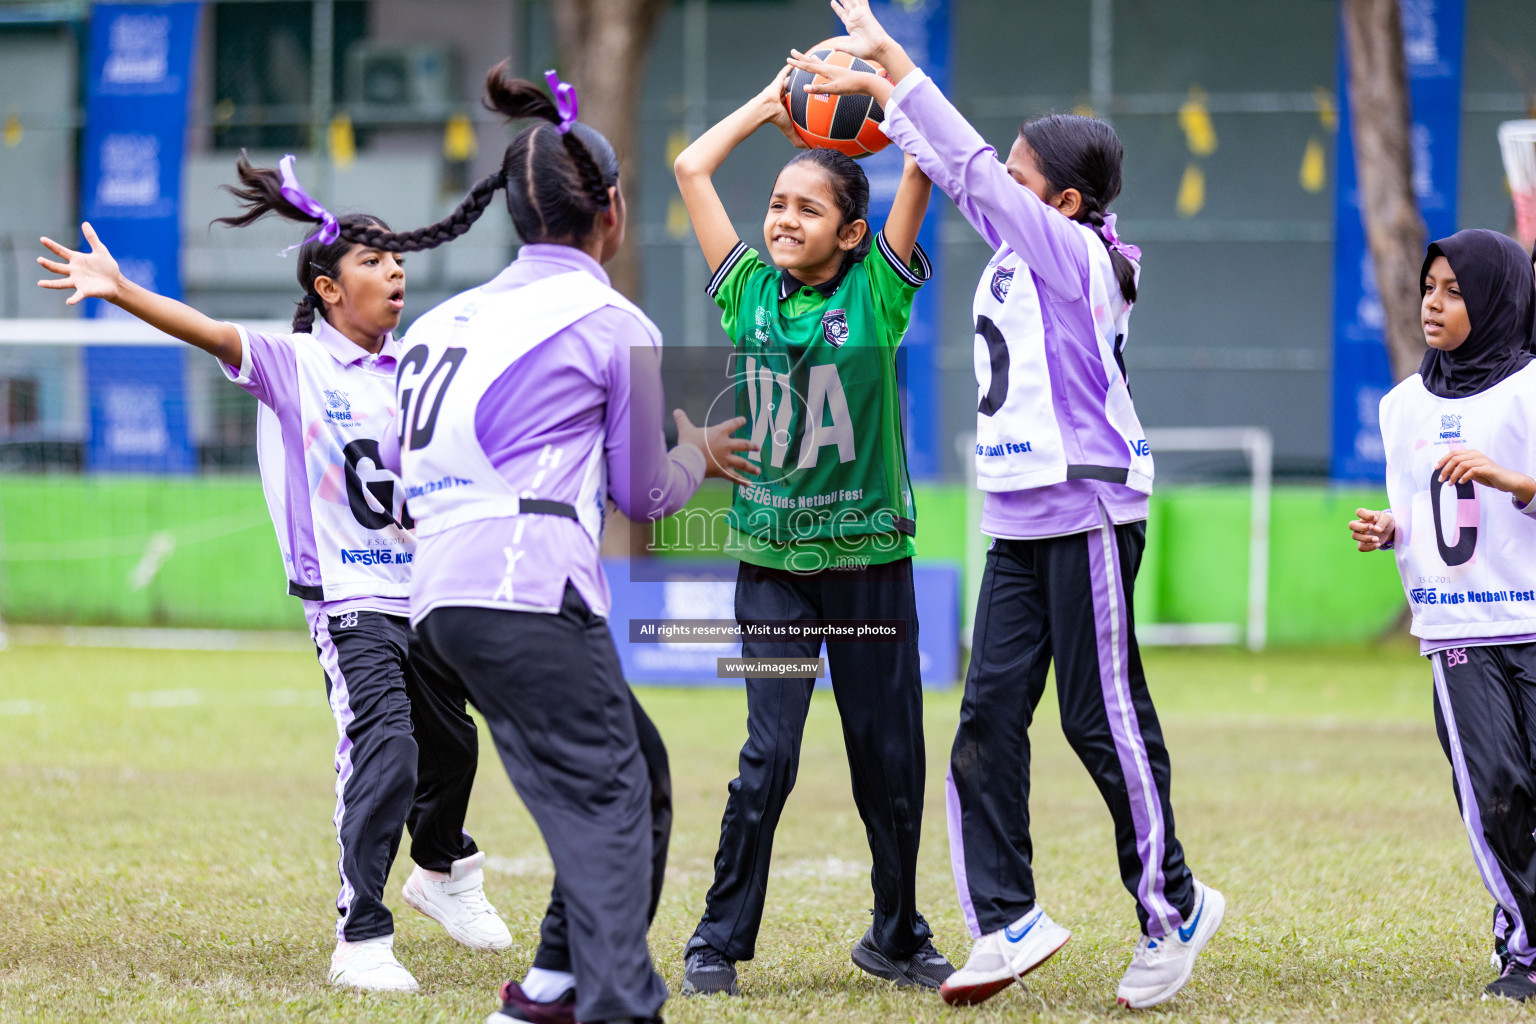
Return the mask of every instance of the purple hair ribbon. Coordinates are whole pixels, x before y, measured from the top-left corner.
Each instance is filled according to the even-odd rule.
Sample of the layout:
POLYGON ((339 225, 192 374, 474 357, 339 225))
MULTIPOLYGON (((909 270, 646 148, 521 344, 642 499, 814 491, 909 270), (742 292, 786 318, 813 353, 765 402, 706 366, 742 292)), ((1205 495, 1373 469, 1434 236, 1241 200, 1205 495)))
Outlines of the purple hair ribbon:
POLYGON ((298 181, 293 168, 295 156, 289 153, 283 157, 279 163, 281 178, 280 192, 285 199, 302 212, 320 220, 321 226, 313 235, 283 250, 284 254, 312 240, 318 239, 322 244, 328 245, 333 243, 339 238, 340 230, 337 218, 306 192, 298 181))
POLYGON ((552 93, 560 119, 557 130, 563 135, 567 133, 578 123, 579 103, 576 89, 573 85, 561 82, 556 70, 547 70, 544 76, 552 93))
POLYGON ((1138 246, 1121 241, 1115 231, 1116 214, 1110 213, 1104 216, 1103 232, 1111 250, 1120 252, 1129 259, 1139 263, 1141 259, 1141 250, 1138 246))

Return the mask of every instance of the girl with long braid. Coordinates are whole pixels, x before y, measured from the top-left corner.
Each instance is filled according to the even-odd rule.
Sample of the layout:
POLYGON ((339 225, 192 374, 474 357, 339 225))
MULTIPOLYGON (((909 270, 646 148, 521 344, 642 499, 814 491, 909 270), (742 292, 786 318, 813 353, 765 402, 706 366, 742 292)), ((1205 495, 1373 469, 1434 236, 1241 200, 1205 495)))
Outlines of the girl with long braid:
MULTIPOLYGON (((615 152, 603 135, 577 122, 575 90, 549 75, 556 100, 527 81, 511 78, 503 62, 487 78, 487 106, 511 119, 532 119, 507 148, 502 167, 481 186, 503 188, 522 245, 513 263, 495 277, 423 314, 406 337, 398 384, 398 425, 380 450, 386 464, 400 471, 420 535, 410 616, 425 642, 484 715, 509 776, 545 838, 557 873, 533 968, 522 983, 506 982, 493 1022, 653 1021, 668 993, 649 956, 645 936, 658 902, 670 825, 669 777, 661 738, 627 687, 607 621, 611 597, 598 555, 605 497, 633 520, 652 520, 680 510, 706 476, 753 470, 740 454, 750 443, 729 436, 746 421, 738 417, 705 431, 675 412, 680 443, 669 452, 664 440, 659 331, 646 315, 611 288, 602 266, 619 251, 627 219, 615 152)), ((459 221, 450 219, 406 236, 365 227, 357 235, 385 248, 429 247, 455 237, 459 221)))
MULTIPOLYGON (((393 919, 382 897, 404 826, 410 828, 415 868, 402 891, 407 903, 443 924, 453 939, 474 949, 495 950, 511 946, 510 932, 483 895, 483 855, 463 827, 478 756, 477 734, 462 689, 428 657, 406 618, 416 542, 401 488, 379 465, 379 441, 395 410, 393 383, 402 348, 393 335, 403 309, 405 277, 401 246, 379 244, 384 222, 362 213, 335 218, 302 190, 287 156, 277 170, 253 167, 242 156, 237 169, 243 187, 230 189, 245 211, 221 222, 242 227, 270 213, 322 226, 297 247, 297 274, 303 293, 289 334, 269 335, 215 319, 127 280, 89 223, 81 225, 88 253, 41 239, 58 259, 37 261, 59 277, 39 282, 43 288, 76 289, 67 304, 101 297, 162 331, 214 355, 227 378, 258 399, 258 450, 263 486, 287 573, 289 593, 301 598, 322 668, 337 729, 335 826, 340 849, 337 939, 328 980, 337 985, 368 990, 416 990, 417 982, 393 954, 393 919)), ((476 192, 465 203, 483 208, 491 192, 476 192)))
POLYGON ((1139 250, 1118 240, 1108 208, 1121 189, 1122 145, 1110 125, 1090 117, 1051 114, 1023 124, 1005 163, 882 27, 866 0, 830 0, 850 34, 837 47, 885 66, 891 81, 844 71, 793 52, 788 64, 826 76, 808 92, 871 94, 886 112, 882 130, 919 164, 995 251, 975 290, 975 364, 978 378, 977 477, 985 496, 981 528, 993 538, 978 598, 972 653, 947 785, 951 853, 958 896, 975 941, 966 965, 946 980, 940 994, 950 1003, 969 1004, 989 998, 1052 956, 1071 936, 1036 903, 1028 809, 1030 778, 1029 728, 1053 662, 1063 729, 1112 813, 1121 881, 1133 898, 1141 934, 1115 994, 1119 1004, 1141 1009, 1172 999, 1190 979, 1196 959, 1223 919, 1223 894, 1194 878, 1174 829, 1170 760, 1144 674, 1134 629, 1133 584, 1143 549, 1154 465, 1125 380, 1122 353, 1139 278, 1139 250))

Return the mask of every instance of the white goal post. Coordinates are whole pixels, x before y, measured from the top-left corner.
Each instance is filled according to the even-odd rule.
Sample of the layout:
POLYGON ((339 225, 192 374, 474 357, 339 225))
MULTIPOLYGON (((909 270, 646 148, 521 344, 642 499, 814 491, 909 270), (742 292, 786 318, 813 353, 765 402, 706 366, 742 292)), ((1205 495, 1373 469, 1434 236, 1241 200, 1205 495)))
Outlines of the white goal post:
POLYGON ((1139 642, 1146 645, 1225 645, 1242 643, 1251 651, 1263 650, 1267 641, 1267 622, 1271 504, 1273 477, 1273 438, 1267 427, 1148 428, 1147 438, 1154 454, 1161 452, 1193 452, 1242 451, 1251 477, 1248 547, 1248 581, 1245 623, 1138 623, 1136 631, 1139 642))
MULTIPOLYGON (((1137 623, 1137 640, 1144 645, 1244 645, 1252 651, 1263 650, 1267 641, 1267 625, 1271 504, 1273 477, 1273 440, 1269 429, 1261 427, 1191 427, 1148 429, 1147 438, 1153 452, 1241 451, 1247 461, 1251 479, 1248 542, 1248 585, 1244 621, 1209 623, 1137 623)), ((967 515, 970 525, 966 555, 966 577, 969 584, 962 609, 962 639, 968 644, 974 622, 975 593, 985 567, 987 539, 980 531, 982 493, 975 485, 973 453, 975 443, 973 434, 958 435, 955 445, 969 480, 967 515)))

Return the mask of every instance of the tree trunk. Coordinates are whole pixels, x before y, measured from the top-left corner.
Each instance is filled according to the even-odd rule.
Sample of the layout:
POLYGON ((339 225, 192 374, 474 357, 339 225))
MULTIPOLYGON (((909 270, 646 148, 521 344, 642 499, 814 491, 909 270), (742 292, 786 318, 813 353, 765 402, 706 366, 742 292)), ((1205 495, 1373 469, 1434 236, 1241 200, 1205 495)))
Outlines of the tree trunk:
POLYGON ((1426 242, 1424 224, 1418 212, 1413 184, 1410 103, 1399 0, 1343 0, 1344 27, 1348 57, 1348 93, 1357 177, 1365 228, 1385 317, 1384 334, 1395 381, 1416 372, 1426 349, 1420 314, 1419 274, 1426 242))
MULTIPOLYGON (((604 134, 613 145, 620 161, 620 182, 629 212, 628 228, 621 249, 605 268, 614 287, 637 304, 641 299, 641 276, 636 250, 640 188, 638 105, 650 40, 656 25, 672 0, 556 0, 550 5, 562 64, 562 79, 576 86, 580 98, 580 120, 604 134)), ((650 524, 631 524, 610 502, 602 548, 603 555, 645 557, 650 524)))
POLYGON ((562 64, 562 78, 578 87, 581 120, 606 135, 620 158, 621 184, 631 215, 624 246, 606 268, 615 288, 635 302, 640 300, 640 276, 635 247, 640 173, 637 107, 651 35, 671 0, 557 0, 551 7, 562 64))

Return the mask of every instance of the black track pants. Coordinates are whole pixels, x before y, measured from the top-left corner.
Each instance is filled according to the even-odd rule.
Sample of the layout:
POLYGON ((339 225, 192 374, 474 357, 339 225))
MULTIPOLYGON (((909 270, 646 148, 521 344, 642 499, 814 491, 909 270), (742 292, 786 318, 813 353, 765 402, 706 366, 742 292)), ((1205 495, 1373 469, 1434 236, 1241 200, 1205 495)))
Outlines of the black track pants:
MULTIPOLYGON (((874 939, 884 954, 898 958, 909 957, 931 932, 916 906, 915 883, 924 795, 925 758, 917 624, 910 557, 895 562, 858 569, 835 569, 806 574, 740 564, 735 600, 737 620, 870 619, 907 620, 906 640, 899 643, 839 642, 827 644, 828 669, 843 728, 855 803, 865 826, 872 857, 874 939)), ((795 782, 804 728, 814 685, 810 679, 747 678, 748 737, 739 757, 739 776, 729 784, 713 881, 696 934, 735 961, 752 959, 763 913, 775 829, 795 782)), ((815 658, 821 647, 820 639, 801 643, 744 641, 742 657, 815 658)))
POLYGON ((1136 645, 1131 594, 1145 539, 1145 523, 1114 525, 1106 518, 1098 530, 1039 540, 995 540, 988 554, 976 610, 972 652, 946 786, 952 862, 959 899, 973 936, 1000 930, 1030 911, 1035 903, 1029 811, 1030 743, 1028 732, 1054 658, 1062 725, 1070 745, 1090 773, 1112 815, 1121 879, 1135 901, 1143 931, 1155 938, 1171 933, 1194 908, 1193 884, 1175 830, 1169 794, 1171 767, 1136 645))
POLYGON ((420 633, 430 650, 466 688, 473 703, 485 717, 508 775, 546 841, 556 872, 555 889, 568 923, 568 950, 577 990, 576 1019, 594 1022, 654 1017, 667 996, 666 987, 652 965, 646 940, 655 883, 651 770, 642 751, 636 711, 605 619, 592 614, 573 587, 568 586, 558 615, 462 607, 435 608, 420 622, 420 633))
POLYGON ((1536 730, 1536 643, 1453 648, 1430 654, 1434 684, 1437 733, 1452 767, 1453 786, 1479 874, 1497 906, 1494 931, 1502 933, 1514 958, 1525 964, 1536 962, 1536 944, 1530 932, 1536 925, 1536 730))
MULTIPOLYGON (((665 746, 655 726, 631 691, 630 697, 640 747, 651 785, 652 874, 650 900, 646 915, 648 923, 654 918, 663 888, 673 815, 669 762, 665 746)), ((533 960, 533 966, 550 970, 570 972, 572 963, 569 945, 569 929, 565 900, 558 883, 552 889, 551 900, 541 925, 541 940, 533 960)))
POLYGON ((330 616, 314 611, 311 627, 338 731, 335 825, 340 848, 337 938, 359 941, 393 933, 393 919, 383 901, 384 887, 399 846, 403 825, 412 830, 411 859, 424 868, 447 872, 454 860, 474 854, 477 848, 463 828, 478 759, 477 728, 467 712, 462 688, 439 672, 404 618, 364 610, 330 616))

